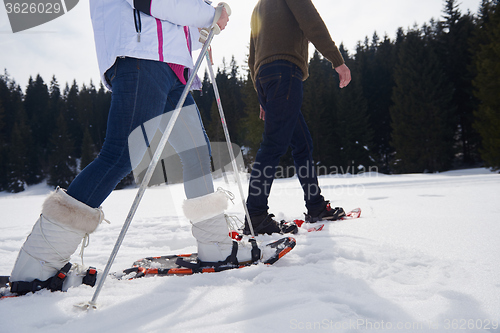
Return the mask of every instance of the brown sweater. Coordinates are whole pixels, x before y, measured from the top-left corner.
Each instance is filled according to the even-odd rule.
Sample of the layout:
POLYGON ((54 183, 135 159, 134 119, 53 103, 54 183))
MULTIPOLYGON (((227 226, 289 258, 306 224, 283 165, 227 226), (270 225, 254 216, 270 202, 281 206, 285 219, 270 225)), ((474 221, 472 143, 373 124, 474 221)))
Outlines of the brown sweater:
POLYGON ((308 78, 308 41, 311 41, 318 51, 331 62, 334 68, 343 64, 344 60, 335 43, 332 39, 325 24, 313 4, 310 0, 259 0, 253 12, 251 20, 251 29, 250 52, 248 62, 252 78, 255 82, 255 75, 262 65, 278 60, 287 60, 299 66, 303 72, 303 81, 308 78))

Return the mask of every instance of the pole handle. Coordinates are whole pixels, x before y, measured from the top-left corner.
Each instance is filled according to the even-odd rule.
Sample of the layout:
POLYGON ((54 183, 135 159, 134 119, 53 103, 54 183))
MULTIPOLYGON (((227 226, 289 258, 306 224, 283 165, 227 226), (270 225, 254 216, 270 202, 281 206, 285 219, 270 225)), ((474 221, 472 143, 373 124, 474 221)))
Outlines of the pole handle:
POLYGON ((207 39, 209 34, 212 29, 216 35, 220 34, 221 30, 217 23, 222 13, 222 9, 225 8, 228 15, 229 16, 230 16, 232 12, 230 6, 226 3, 221 1, 215 9, 215 13, 214 18, 212 24, 209 28, 204 28, 200 30, 200 37, 199 39, 200 43, 204 44, 207 39))

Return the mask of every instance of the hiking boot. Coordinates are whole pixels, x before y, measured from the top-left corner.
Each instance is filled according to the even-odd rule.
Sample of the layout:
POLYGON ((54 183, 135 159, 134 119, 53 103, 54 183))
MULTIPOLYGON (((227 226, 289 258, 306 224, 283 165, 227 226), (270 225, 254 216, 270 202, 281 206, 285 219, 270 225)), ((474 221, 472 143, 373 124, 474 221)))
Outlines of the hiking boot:
POLYGON ((331 208, 329 201, 325 201, 325 205, 321 211, 317 212, 308 212, 308 214, 305 214, 305 221, 311 223, 317 222, 323 220, 330 220, 334 221, 340 219, 346 215, 344 209, 340 207, 331 208))
MULTIPOLYGON (((252 225, 254 230, 255 235, 262 234, 266 234, 270 235, 273 233, 285 234, 286 233, 292 233, 294 234, 298 232, 298 226, 293 222, 287 222, 283 220, 280 223, 273 219, 276 216, 273 214, 268 214, 267 212, 263 214, 251 216, 252 225)), ((246 236, 251 234, 247 219, 245 217, 245 226, 243 232, 246 236)))

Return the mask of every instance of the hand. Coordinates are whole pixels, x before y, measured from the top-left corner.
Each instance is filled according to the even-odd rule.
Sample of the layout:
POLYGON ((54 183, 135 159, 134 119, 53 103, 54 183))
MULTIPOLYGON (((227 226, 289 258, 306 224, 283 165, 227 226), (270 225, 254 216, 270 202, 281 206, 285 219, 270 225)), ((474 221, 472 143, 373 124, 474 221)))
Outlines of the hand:
POLYGON ((349 68, 344 64, 340 66, 335 68, 335 69, 339 75, 340 83, 339 85, 341 89, 342 88, 346 87, 350 82, 351 80, 351 73, 349 68))
POLYGON ((224 30, 229 20, 229 16, 226 10, 226 8, 223 8, 222 11, 221 15, 218 21, 217 20, 217 25, 219 26, 221 31, 224 30))
POLYGON ((265 111, 261 105, 260 108, 260 113, 259 117, 260 119, 265 121, 265 111))

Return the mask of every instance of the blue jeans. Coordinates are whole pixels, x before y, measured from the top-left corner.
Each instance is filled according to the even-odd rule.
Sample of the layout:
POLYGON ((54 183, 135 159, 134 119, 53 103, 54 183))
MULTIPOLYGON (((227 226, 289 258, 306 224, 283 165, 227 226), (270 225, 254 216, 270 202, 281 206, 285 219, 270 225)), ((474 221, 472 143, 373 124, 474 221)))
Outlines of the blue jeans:
POLYGON ((278 165, 281 156, 287 152, 289 145, 292 149, 292 155, 294 160, 295 170, 304 192, 304 200, 309 211, 318 210, 325 203, 319 187, 312 157, 312 138, 301 111, 303 96, 303 74, 298 66, 285 60, 279 60, 262 66, 255 79, 259 102, 265 111, 265 127, 262 142, 256 156, 251 175, 247 203, 249 214, 253 216, 263 214, 268 211, 268 198, 278 165))
MULTIPOLYGON (((108 118, 105 142, 97 158, 84 169, 73 181, 67 189, 69 195, 93 208, 98 208, 123 178, 131 172, 132 168, 129 152, 128 139, 132 131, 150 120, 163 114, 174 110, 185 86, 166 63, 126 57, 117 59, 114 65, 106 72, 106 76, 112 87, 112 99, 108 118)), ((183 115, 184 107, 169 138, 169 142, 179 155, 183 166, 184 179, 190 180, 190 187, 185 187, 186 197, 193 198, 214 192, 211 174, 209 141, 205 131, 197 107, 194 115, 183 115)), ((183 107, 195 104, 194 100, 189 93, 183 107)))

